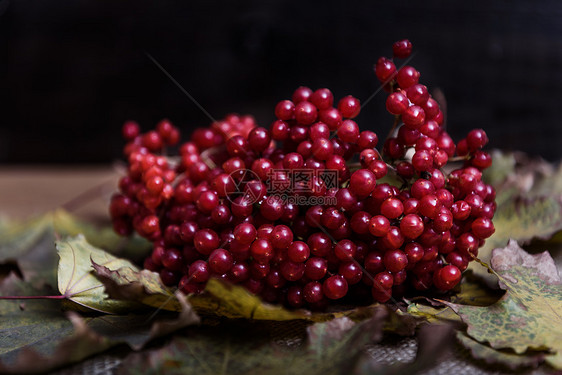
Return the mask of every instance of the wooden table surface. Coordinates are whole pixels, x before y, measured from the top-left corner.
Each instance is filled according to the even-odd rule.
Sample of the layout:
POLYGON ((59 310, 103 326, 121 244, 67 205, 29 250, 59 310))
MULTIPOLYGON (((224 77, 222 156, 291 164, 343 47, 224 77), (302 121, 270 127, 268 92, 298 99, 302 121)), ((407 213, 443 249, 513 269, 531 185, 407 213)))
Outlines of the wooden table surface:
POLYGON ((117 169, 110 165, 104 166, 80 166, 66 167, 50 165, 44 166, 0 166, 0 215, 16 218, 23 218, 61 207, 66 208, 76 214, 93 218, 108 218, 107 209, 111 194, 116 191, 118 178, 122 175, 117 169))

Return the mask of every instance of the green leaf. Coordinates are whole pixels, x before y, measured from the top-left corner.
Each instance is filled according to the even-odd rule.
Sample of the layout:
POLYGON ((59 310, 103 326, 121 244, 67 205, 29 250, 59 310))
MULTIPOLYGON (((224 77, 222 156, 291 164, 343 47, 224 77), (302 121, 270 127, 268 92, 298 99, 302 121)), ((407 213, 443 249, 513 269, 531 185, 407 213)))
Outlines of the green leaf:
POLYGON ((493 162, 491 166, 483 172, 483 178, 487 183, 497 187, 504 183, 509 177, 509 176, 514 174, 517 161, 515 155, 512 153, 505 153, 498 150, 493 150, 491 154, 493 162))
MULTIPOLYGON (((60 366, 76 362, 114 346, 124 343, 137 351, 153 338, 158 337, 199 322, 199 319, 183 298, 179 298, 184 307, 180 314, 139 315, 109 315, 81 317, 75 312, 64 313, 61 309, 60 300, 47 299, 18 301, 14 300, 0 300, 0 317, 2 324, 0 331, 0 373, 31 373, 46 372, 60 366)), ((39 295, 52 293, 48 288, 38 290, 28 283, 22 281, 13 273, 0 284, 0 294, 5 295, 39 295)))
POLYGON ((58 288, 61 294, 69 300, 87 308, 106 313, 117 313, 129 311, 137 306, 133 302, 110 299, 105 292, 103 283, 96 277, 92 266, 92 262, 102 266, 116 269, 127 267, 139 271, 131 262, 114 256, 89 244, 82 235, 55 242, 60 259, 58 269, 58 288))
POLYGON ((135 268, 127 267, 123 267, 113 270, 92 260, 92 264, 97 278, 103 283, 105 290, 111 298, 119 300, 134 301, 150 306, 162 309, 174 311, 180 311, 182 307, 180 302, 170 289, 163 285, 157 273, 146 270, 139 270, 135 268))
POLYGON ((51 218, 47 215, 45 215, 21 222, 4 221, 0 229, 0 261, 15 260, 29 249, 43 236, 51 224, 51 218))
POLYGON ((491 269, 500 280, 500 286, 508 292, 498 302, 488 307, 472 306, 443 302, 454 310, 467 325, 467 334, 479 342, 488 343, 494 349, 511 348, 519 355, 529 350, 548 350, 552 353, 545 357, 547 362, 556 368, 562 369, 562 318, 560 314, 562 310, 562 284, 555 265, 547 251, 536 255, 530 255, 520 248, 515 241, 510 241, 507 247, 494 250, 491 262, 491 269))
POLYGON ((323 375, 351 373, 363 352, 365 345, 380 338, 384 326, 389 317, 386 307, 378 306, 372 318, 357 324, 346 317, 334 319, 328 322, 317 323, 304 330, 301 324, 295 321, 272 322, 267 321, 232 320, 213 327, 202 327, 190 328, 183 337, 175 337, 170 344, 160 349, 140 354, 134 354, 127 359, 120 368, 121 374, 219 374, 292 374, 323 375), (302 343, 307 335, 309 340, 302 343))
POLYGON ((99 229, 83 221, 63 210, 59 209, 25 221, 19 221, 3 220, 0 224, 0 264, 16 264, 23 275, 26 281, 31 281, 38 285, 44 283, 55 286, 57 279, 56 273, 58 258, 52 244, 59 238, 84 234, 90 243, 97 247, 111 249, 113 253, 124 255, 131 259, 143 259, 150 247, 149 242, 137 236, 126 238, 118 236, 110 227, 99 229))
POLYGON ((279 305, 272 305, 265 303, 257 296, 248 292, 245 288, 227 283, 216 279, 210 279, 203 294, 190 296, 189 300, 193 307, 202 314, 220 316, 230 318, 242 318, 260 320, 283 320, 306 319, 311 317, 310 313, 303 311, 290 311, 279 305))
MULTIPOLYGON (((512 154, 503 154, 497 151, 493 153, 494 162, 492 166, 484 175, 485 182, 493 184, 497 191, 497 210, 493 220, 496 231, 479 250, 479 259, 486 263, 490 261, 492 250, 498 247, 504 247, 511 238, 524 245, 534 239, 549 239, 556 233, 562 230, 562 165, 557 168, 542 160, 532 160, 520 153, 512 154)), ((486 269, 473 262, 469 266, 474 272, 487 279, 491 284, 495 282, 486 269)))
MULTIPOLYGON (((331 320, 335 318, 347 317, 353 320, 363 320, 371 316, 379 308, 385 305, 374 304, 369 306, 349 308, 343 307, 339 310, 324 312, 312 312, 308 310, 289 310, 282 306, 265 303, 257 296, 249 292, 241 286, 228 283, 218 279, 210 279, 203 294, 188 296, 189 302, 199 314, 237 319, 242 318, 246 319, 259 320, 284 321, 297 319, 315 322, 322 322, 331 320)), ((415 325, 408 316, 391 315, 396 317, 396 321, 389 322, 387 330, 398 330, 415 325)))
POLYGON ((21 272, 25 280, 32 282, 39 287, 43 284, 56 285, 56 274, 57 258, 52 246, 55 239, 52 224, 52 218, 46 215, 23 222, 16 222, 8 221, 4 223, 0 229, 0 264, 14 264, 17 270, 21 272))
MULTIPOLYGON (((279 321, 300 319, 319 322, 346 316, 356 320, 364 319, 370 316, 377 304, 371 306, 347 309, 333 312, 313 313, 307 310, 289 310, 282 306, 266 303, 243 287, 212 278, 207 283, 204 294, 187 296, 190 303, 197 312, 203 315, 235 319, 242 318, 246 319, 279 321)), ((94 261, 92 261, 96 278, 105 286, 105 291, 109 297, 116 300, 135 301, 154 307, 174 311, 179 311, 180 306, 170 289, 163 285, 157 273, 144 270, 140 271, 132 266, 116 267, 116 263, 103 266, 94 261)), ((402 328, 402 322, 398 322, 397 326, 402 328)))
POLYGON ((470 350, 472 357, 476 359, 492 365, 499 364, 514 370, 524 367, 535 367, 544 361, 545 354, 540 352, 532 352, 525 355, 520 355, 508 350, 496 350, 473 339, 461 332, 457 332, 456 336, 461 345, 470 350))
MULTIPOLYGON (((469 271, 464 274, 461 282, 455 289, 455 293, 450 295, 444 295, 439 299, 446 299, 450 302, 466 305, 477 306, 490 306, 499 300, 505 292, 502 290, 492 289, 485 284, 481 278, 469 271)), ((431 299, 420 297, 408 305, 408 313, 421 317, 431 322, 448 321, 460 321, 458 315, 438 301, 431 299)))

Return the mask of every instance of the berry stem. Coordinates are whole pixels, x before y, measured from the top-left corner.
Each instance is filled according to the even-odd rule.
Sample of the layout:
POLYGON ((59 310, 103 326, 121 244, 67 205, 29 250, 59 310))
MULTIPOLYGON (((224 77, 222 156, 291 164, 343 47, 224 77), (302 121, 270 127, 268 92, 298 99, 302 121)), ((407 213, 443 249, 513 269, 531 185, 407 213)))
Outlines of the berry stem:
POLYGON ((452 162, 465 161, 469 159, 469 155, 465 155, 467 156, 462 156, 450 157, 448 160, 448 162, 452 162))
POLYGON ((391 137, 392 137, 392 135, 395 131, 400 122, 400 115, 395 115, 394 122, 385 140, 391 137))
POLYGON ((224 151, 222 146, 215 146, 201 152, 200 156, 203 162, 211 169, 213 169, 217 167, 215 163, 211 160, 210 155, 220 152, 218 151, 222 152, 224 151))
POLYGON ((54 299, 58 300, 62 299, 66 299, 66 296, 62 295, 52 295, 50 296, 0 296, 0 300, 14 300, 35 299, 54 299))

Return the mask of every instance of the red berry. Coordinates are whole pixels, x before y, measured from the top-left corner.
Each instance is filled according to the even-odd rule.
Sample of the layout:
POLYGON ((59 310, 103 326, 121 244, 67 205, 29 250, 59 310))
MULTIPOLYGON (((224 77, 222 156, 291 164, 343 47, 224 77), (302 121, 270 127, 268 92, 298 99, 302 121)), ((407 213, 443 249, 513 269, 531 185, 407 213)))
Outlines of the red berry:
MULTIPOLYGON (((426 86, 420 84, 416 84, 407 88, 406 91, 409 100, 413 103, 418 106, 425 106, 429 98, 429 93, 426 86)), ((425 115, 425 109, 424 112, 425 115)))
POLYGON ((174 248, 170 248, 163 253, 161 261, 163 266, 168 269, 172 271, 181 271, 183 264, 183 260, 182 255, 180 251, 174 248))
POLYGON ((293 233, 290 228, 285 225, 278 225, 273 228, 270 236, 270 240, 273 247, 278 250, 285 249, 292 243, 293 239, 293 233))
POLYGON ((299 241, 295 241, 288 247, 287 251, 287 255, 290 260, 297 263, 304 262, 309 258, 310 254, 310 250, 308 246, 305 242, 299 241))
MULTIPOLYGON (((359 113, 361 109, 360 103, 359 99, 358 99, 350 95, 339 100, 338 106, 338 110, 341 114, 342 117, 350 119, 355 118, 359 113)), ((331 125, 327 123, 329 127, 331 125)))
POLYGON ((310 100, 319 110, 327 109, 332 107, 333 101, 333 95, 329 89, 325 88, 322 88, 317 90, 311 95, 310 100))
POLYGON ((307 243, 310 249, 312 254, 318 257, 323 257, 327 256, 332 249, 332 242, 329 236, 324 233, 319 232, 313 234, 308 238, 307 243))
POLYGON ((408 108, 402 113, 402 119, 405 125, 411 129, 416 130, 420 128, 424 124, 425 120, 425 114, 424 110, 420 107, 416 105, 413 105, 408 108))
POLYGON ((468 148, 471 151, 475 151, 475 150, 483 148, 488 142, 488 138, 484 130, 480 129, 474 129, 467 135, 466 140, 468 148))
POLYGON ((422 218, 415 214, 409 214, 404 216, 400 222, 400 229, 403 235, 408 238, 413 239, 417 238, 423 233, 424 229, 424 224, 422 218))
POLYGON ((397 249, 401 247, 405 240, 405 239, 399 228, 395 226, 390 226, 389 230, 386 234, 382 239, 382 243, 386 248, 391 249, 397 249))
POLYGON ((490 155, 486 152, 480 150, 476 150, 478 151, 475 151, 472 159, 471 160, 472 165, 480 169, 485 169, 491 166, 492 164, 492 159, 490 155))
POLYGON ((457 285, 461 278, 461 271, 456 266, 452 265, 447 265, 438 271, 434 273, 433 281, 435 285, 438 289, 445 290, 449 290, 453 288, 457 285))
POLYGON ((422 259, 424 255, 424 251, 423 247, 419 244, 415 242, 408 243, 405 247, 404 251, 407 257, 408 261, 409 264, 416 263, 422 260, 422 259))
POLYGON ((260 127, 255 127, 257 128, 252 129, 248 136, 248 141, 250 149, 257 152, 262 152, 268 148, 271 141, 271 137, 269 131, 264 128, 260 127))
POLYGON ((295 90, 292 96, 292 101, 296 104, 300 102, 309 100, 313 93, 311 89, 307 87, 301 86, 295 90))
POLYGON ((430 151, 426 150, 420 150, 415 152, 414 156, 412 158, 412 164, 414 168, 419 172, 429 171, 433 167, 434 161, 433 157, 430 151))
POLYGON ((357 142, 359 149, 372 149, 377 146, 378 141, 378 137, 375 133, 371 131, 365 130, 360 133, 359 139, 357 142))
POLYGON ((389 59, 384 57, 380 57, 375 65, 375 73, 377 77, 381 82, 385 83, 391 80, 396 72, 396 67, 394 63, 389 59))
POLYGON ((391 93, 388 97, 386 101, 386 108, 388 112, 394 115, 401 115, 409 106, 409 102, 407 97, 401 91, 397 92, 391 93))
POLYGON ((477 237, 481 239, 485 239, 491 236, 495 231, 494 225, 490 219, 482 217, 479 217, 472 222, 471 227, 472 231, 477 237))
POLYGON ((257 238, 251 245, 250 248, 250 253, 253 259, 257 262, 261 264, 269 264, 270 260, 274 257, 274 249, 269 240, 257 238))
POLYGON ((381 214, 386 217, 390 219, 395 219, 402 215, 404 208, 402 203, 399 199, 395 198, 389 198, 382 202, 380 209, 381 214))
POLYGON ((350 224, 351 228, 355 233, 360 234, 364 234, 369 233, 369 228, 370 224, 371 216, 370 214, 364 211, 359 211, 354 214, 350 220, 350 224))
POLYGON ((318 115, 316 107, 311 103, 306 101, 302 101, 296 104, 294 114, 295 112, 295 120, 300 124, 305 125, 309 125, 313 123, 316 119, 318 115))
POLYGON ((275 108, 275 115, 278 119, 283 120, 291 120, 294 116, 295 106, 293 102, 289 100, 283 100, 278 103, 275 108))
POLYGON ((197 208, 202 212, 207 214, 212 212, 214 208, 216 208, 219 204, 219 197, 215 191, 208 190, 202 192, 199 196, 196 201, 197 208))
POLYGON ((352 120, 345 120, 337 130, 337 134, 340 139, 345 142, 351 143, 355 143, 359 140, 360 133, 358 125, 352 120))
POLYGON ((328 267, 328 263, 326 259, 321 257, 311 257, 306 261, 305 266, 305 276, 312 280, 320 280, 326 275, 328 267))
POLYGON ((439 212, 439 208, 441 207, 441 204, 435 195, 426 195, 420 199, 419 205, 418 209, 421 215, 425 216, 431 219, 435 218, 439 212))
POLYGON ((338 242, 334 247, 334 255, 341 261, 348 261, 352 260, 355 255, 356 251, 356 245, 351 240, 345 239, 338 242))
POLYGON ((348 290, 348 284, 344 277, 340 275, 335 275, 330 277, 324 281, 322 289, 325 296, 330 299, 339 299, 343 297, 347 294, 348 290))
POLYGON ((333 154, 333 144, 329 139, 325 138, 317 138, 312 144, 311 148, 312 156, 317 159, 323 161, 329 159, 333 154))
POLYGON ((207 282, 210 276, 209 268, 207 262, 201 260, 197 260, 190 265, 188 272, 188 276, 195 282, 199 283, 203 283, 207 282))
POLYGON ((194 245, 197 250, 202 254, 207 255, 211 254, 211 252, 219 247, 219 238, 217 234, 213 230, 209 229, 201 229, 195 233, 194 240, 194 245))
POLYGON ((303 296, 306 301, 310 303, 316 303, 320 302, 323 298, 324 296, 322 290, 322 284, 316 281, 313 281, 306 284, 303 289, 303 296))
POLYGON ((233 259, 231 253, 224 249, 215 249, 209 256, 208 263, 210 270, 216 274, 223 274, 227 272, 232 268, 233 264, 233 259))
POLYGON ((328 126, 330 130, 335 131, 340 126, 342 119, 342 115, 338 109, 334 108, 328 108, 320 111, 319 116, 320 120, 328 126))
POLYGON ((282 141, 286 140, 289 136, 290 128, 288 124, 284 121, 280 120, 276 120, 278 121, 273 122, 271 126, 270 127, 270 131, 272 139, 282 141))
POLYGON ((393 284, 394 279, 392 274, 386 270, 375 275, 373 282, 373 289, 381 290, 387 290, 391 288, 393 284))
POLYGON ((284 207, 283 203, 279 197, 274 196, 270 196, 264 199, 260 207, 260 212, 262 216, 268 220, 274 221, 280 219, 283 215, 284 211, 284 207))
POLYGON ((122 128, 122 134, 124 139, 128 141, 132 141, 133 140, 140 134, 140 128, 137 122, 128 120, 130 121, 125 122, 122 128))
POLYGON ((295 262, 287 260, 281 263, 280 268, 281 273, 284 278, 289 281, 296 281, 301 279, 304 274, 305 268, 304 263, 300 262, 295 262))
POLYGON ((393 51, 393 55, 398 58, 407 58, 411 53, 412 48, 412 44, 408 39, 404 39, 398 41, 394 43, 392 47, 393 51))
POLYGON ((376 185, 376 179, 374 174, 370 170, 366 169, 359 169, 352 174, 350 180, 348 189, 359 198, 363 198, 367 196, 375 189, 376 185))
POLYGON ((349 285, 357 284, 363 278, 363 273, 361 268, 356 261, 350 261, 348 262, 341 263, 338 269, 338 273, 344 277, 349 285))
POLYGON ((398 84, 402 89, 406 89, 418 83, 419 81, 420 73, 414 68, 410 66, 404 66, 397 72, 396 79, 398 84))
POLYGON ((311 141, 314 141, 318 139, 323 138, 327 139, 330 138, 330 128, 324 123, 319 121, 310 127, 310 133, 309 133, 311 141))
POLYGON ((157 232, 159 229, 159 220, 157 216, 153 215, 148 215, 150 216, 147 216, 142 220, 140 228, 143 233, 143 234, 148 235, 157 232))

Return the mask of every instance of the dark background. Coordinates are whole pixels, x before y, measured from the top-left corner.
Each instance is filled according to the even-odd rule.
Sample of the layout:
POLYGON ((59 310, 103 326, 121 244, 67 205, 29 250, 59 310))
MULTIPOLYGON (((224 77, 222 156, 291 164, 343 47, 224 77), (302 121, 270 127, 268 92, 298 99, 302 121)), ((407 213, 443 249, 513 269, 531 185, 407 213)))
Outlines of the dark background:
MULTIPOLYGON (((392 41, 409 37, 417 53, 411 62, 422 73, 421 81, 431 89, 440 88, 447 98, 448 129, 456 141, 474 127, 486 128, 493 147, 522 150, 557 161, 562 155, 561 103, 562 77, 562 2, 553 0, 533 1, 483 1, 455 2, 434 0, 414 2, 385 1, 322 2, 286 1, 182 1, 0 0, 0 163, 106 163, 120 157, 120 125, 127 119, 136 119, 146 131, 165 116, 187 132, 197 126, 206 126, 210 121, 147 57, 147 51, 216 119, 230 112, 253 113, 263 126, 270 126, 276 101, 290 97, 293 90, 300 85, 331 88, 337 98, 351 94, 365 101, 379 86, 371 68, 379 55, 390 55, 392 41)), ((385 95, 380 93, 363 110, 357 120, 363 129, 370 128, 385 136, 392 120, 384 110, 385 95)))

